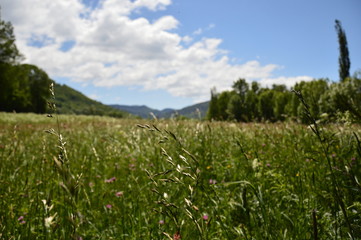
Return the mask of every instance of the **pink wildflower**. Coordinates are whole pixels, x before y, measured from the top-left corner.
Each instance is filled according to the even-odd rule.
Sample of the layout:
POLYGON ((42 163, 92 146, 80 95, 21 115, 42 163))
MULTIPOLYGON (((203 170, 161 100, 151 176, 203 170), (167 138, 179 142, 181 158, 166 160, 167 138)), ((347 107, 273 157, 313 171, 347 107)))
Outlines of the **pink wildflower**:
POLYGON ((180 232, 178 230, 173 236, 173 240, 180 240, 181 238, 180 232))
POLYGON ((202 219, 203 217, 203 220, 207 221, 209 219, 208 215, 203 215, 202 219))
POLYGON ((107 204, 106 207, 106 208, 111 209, 112 207, 112 205, 111 204, 107 204))
POLYGON ((117 192, 114 194, 118 197, 119 197, 123 196, 123 192, 121 191, 117 192))
POLYGON ((216 184, 218 182, 216 180, 212 179, 210 179, 209 182, 209 184, 216 184))
POLYGON ((111 183, 115 181, 116 181, 116 177, 111 177, 113 178, 107 179, 104 181, 107 183, 111 183))

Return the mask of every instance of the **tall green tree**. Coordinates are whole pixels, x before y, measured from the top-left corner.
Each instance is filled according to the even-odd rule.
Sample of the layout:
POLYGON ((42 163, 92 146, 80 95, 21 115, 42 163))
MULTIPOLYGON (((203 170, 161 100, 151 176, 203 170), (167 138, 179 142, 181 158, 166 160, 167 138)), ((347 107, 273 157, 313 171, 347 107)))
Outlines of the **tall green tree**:
POLYGON ((249 90, 249 85, 246 81, 245 79, 241 78, 234 82, 232 87, 235 93, 237 93, 238 97, 239 98, 233 97, 231 98, 231 102, 229 106, 229 111, 237 121, 247 121, 249 120, 247 114, 246 97, 247 93, 249 90), (235 104, 237 104, 240 106, 235 106, 235 104), (231 111, 235 110, 234 111, 234 112, 231 111))
POLYGON ((230 100, 231 96, 235 94, 233 91, 224 91, 218 95, 218 103, 219 119, 224 121, 229 119, 228 106, 228 104, 230 100))
POLYGON ((24 59, 24 57, 20 52, 17 47, 15 43, 16 39, 14 34, 14 30, 12 25, 10 22, 6 22, 1 19, 1 13, 0 16, 0 62, 1 64, 5 63, 13 65, 18 63, 24 59))
POLYGON ((343 114, 347 112, 351 114, 352 118, 357 121, 361 121, 361 72, 358 73, 354 73, 356 74, 352 77, 346 78, 344 81, 332 84, 326 94, 322 98, 322 102, 321 107, 331 116, 335 116, 336 113, 340 113, 343 114))
POLYGON ((16 40, 14 33, 14 29, 11 23, 3 21, 0 14, 0 94, 0 111, 34 112, 39 113, 44 113, 46 110, 47 104, 46 100, 50 94, 48 88, 51 82, 48 76, 44 71, 33 65, 25 64, 23 65, 19 63, 25 58, 20 52, 15 44, 16 40))
POLYGON ((349 72, 351 63, 350 63, 348 47, 346 35, 344 30, 343 29, 339 20, 335 20, 335 28, 338 36, 339 50, 339 73, 340 81, 344 81, 346 78, 350 76, 349 72))
MULTIPOLYGON (((322 106, 330 102, 324 102, 324 96, 329 89, 328 79, 317 79, 307 82, 303 81, 295 85, 294 90, 301 92, 305 102, 309 105, 309 109, 311 114, 314 118, 318 119, 322 113, 324 113, 322 106)), ((304 108, 302 104, 298 105, 297 113, 298 117, 302 122, 306 123, 308 120, 304 112, 304 108)))
POLYGON ((207 119, 210 120, 219 120, 219 116, 218 101, 218 95, 215 87, 214 86, 211 90, 211 99, 210 101, 208 110, 207 115, 207 119))
POLYGON ((281 121, 285 120, 287 114, 286 111, 286 107, 289 101, 290 103, 291 99, 291 95, 290 91, 288 91, 285 85, 278 85, 274 84, 272 87, 272 91, 274 92, 273 101, 273 109, 275 120, 279 121, 280 119, 281 121))
POLYGON ((6 22, 1 19, 1 13, 0 16, 0 87, 0 111, 10 111, 14 110, 14 106, 22 109, 31 104, 28 99, 26 86, 22 86, 23 84, 21 80, 20 74, 16 66, 24 57, 19 51, 15 43, 16 39, 15 38, 13 26, 10 22, 6 22))
POLYGON ((23 71, 23 76, 28 84, 29 92, 30 94, 31 106, 28 111, 39 113, 45 113, 47 109, 47 100, 50 96, 49 87, 52 81, 48 76, 47 73, 36 66, 27 64, 25 64, 20 66, 19 67, 22 73, 23 71))
POLYGON ((274 109, 274 93, 275 91, 271 89, 262 89, 262 91, 260 91, 259 98, 259 103, 258 107, 261 119, 261 120, 265 121, 265 120, 269 121, 273 121, 275 120, 274 109))
POLYGON ((232 95, 229 100, 227 108, 227 111, 229 115, 229 119, 232 120, 240 121, 244 121, 244 119, 242 116, 242 115, 244 112, 244 108, 242 105, 242 100, 239 94, 232 94, 232 95))

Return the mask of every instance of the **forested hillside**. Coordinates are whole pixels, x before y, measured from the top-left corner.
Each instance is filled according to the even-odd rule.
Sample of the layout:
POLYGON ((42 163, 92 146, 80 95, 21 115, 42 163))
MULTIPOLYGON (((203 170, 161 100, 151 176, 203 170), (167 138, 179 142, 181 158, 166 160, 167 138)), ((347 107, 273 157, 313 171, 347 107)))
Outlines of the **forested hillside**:
POLYGON ((87 97, 81 93, 65 85, 59 85, 49 78, 46 72, 34 65, 26 64, 21 64, 24 57, 19 51, 15 43, 15 37, 11 23, 0 20, 0 107, 0 111, 13 112, 24 112, 45 113, 48 109, 48 101, 50 97, 49 85, 54 82, 55 94, 55 101, 58 113, 69 114, 102 115, 117 117, 129 116, 129 114, 123 111, 117 110, 93 100, 87 97))
POLYGON ((97 115, 101 116, 103 115, 115 117, 130 117, 130 114, 103 104, 87 97, 81 93, 71 88, 66 85, 61 85, 55 83, 54 88, 56 96, 55 101, 58 113, 65 114, 74 114, 93 115, 97 115))

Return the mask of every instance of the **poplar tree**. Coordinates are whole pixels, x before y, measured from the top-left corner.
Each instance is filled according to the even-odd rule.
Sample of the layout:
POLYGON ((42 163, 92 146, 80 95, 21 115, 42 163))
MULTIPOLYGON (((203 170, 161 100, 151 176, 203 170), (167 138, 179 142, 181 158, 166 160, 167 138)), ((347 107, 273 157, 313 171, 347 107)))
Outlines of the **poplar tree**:
POLYGON ((340 82, 344 81, 347 77, 350 77, 350 72, 349 74, 350 67, 349 50, 348 52, 347 40, 345 32, 342 27, 340 21, 336 19, 335 22, 335 28, 338 36, 339 50, 339 72, 340 82))

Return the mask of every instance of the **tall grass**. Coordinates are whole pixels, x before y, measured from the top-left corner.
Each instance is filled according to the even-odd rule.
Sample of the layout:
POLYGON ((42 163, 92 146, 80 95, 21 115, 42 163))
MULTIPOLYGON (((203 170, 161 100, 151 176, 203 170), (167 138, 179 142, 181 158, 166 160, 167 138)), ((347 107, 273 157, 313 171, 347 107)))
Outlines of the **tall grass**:
POLYGON ((59 125, 54 118, 36 115, 0 113, 0 239, 175 239, 179 237, 188 239, 361 239, 361 201, 360 186, 361 166, 360 127, 356 125, 338 125, 318 126, 321 136, 326 136, 328 140, 322 140, 307 126, 291 123, 259 124, 164 120, 147 121, 80 116, 59 116, 59 125), (54 129, 63 136, 45 134, 43 129, 54 129), (63 154, 62 146, 66 149, 66 161, 63 154), (56 165, 62 159, 66 165, 56 165))

